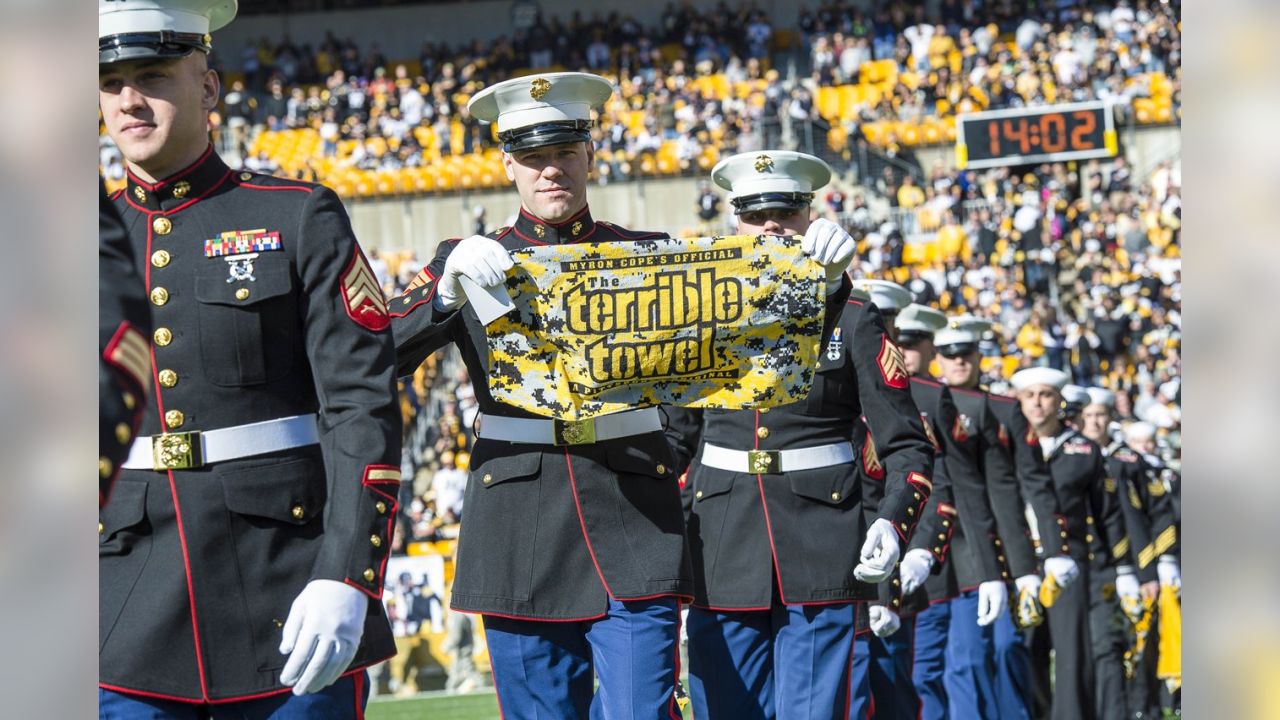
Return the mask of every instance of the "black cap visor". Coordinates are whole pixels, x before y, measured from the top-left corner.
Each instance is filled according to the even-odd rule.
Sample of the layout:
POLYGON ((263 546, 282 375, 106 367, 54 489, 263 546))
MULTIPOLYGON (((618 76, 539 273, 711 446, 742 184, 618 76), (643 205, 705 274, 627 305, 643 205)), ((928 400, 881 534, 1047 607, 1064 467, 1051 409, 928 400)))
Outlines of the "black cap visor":
POLYGON ((898 330, 898 345, 907 347, 914 346, 925 341, 930 341, 934 338, 932 333, 916 330, 898 330))
POLYGON ((956 343, 937 347, 938 354, 948 358, 954 358, 978 353, 979 348, 977 343, 956 343))
POLYGON ((751 212, 774 209, 799 210, 809 207, 813 198, 813 193, 785 192, 768 192, 736 197, 731 200, 737 215, 751 212))
POLYGON ((576 120, 544 123, 520 128, 499 133, 499 138, 503 143, 503 151, 509 153, 545 146, 571 143, 591 140, 590 131, 593 123, 589 120, 576 120))
POLYGON ((99 38, 99 65, 131 60, 156 59, 172 59, 185 57, 195 50, 200 50, 207 53, 211 51, 210 36, 196 33, 177 33, 170 31, 117 34, 99 38))

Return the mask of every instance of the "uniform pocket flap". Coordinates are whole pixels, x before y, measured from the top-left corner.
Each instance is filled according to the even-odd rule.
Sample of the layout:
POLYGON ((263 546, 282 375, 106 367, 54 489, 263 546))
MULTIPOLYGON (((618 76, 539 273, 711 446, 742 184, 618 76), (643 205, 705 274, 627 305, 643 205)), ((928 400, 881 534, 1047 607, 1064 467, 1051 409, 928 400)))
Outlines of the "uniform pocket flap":
POLYGON ((630 437, 624 441, 610 442, 606 450, 606 463, 610 468, 623 474, 641 475, 658 478, 672 477, 675 461, 664 435, 655 435, 630 437))
POLYGON ((823 468, 786 473, 790 483, 793 494, 829 505, 839 505, 851 500, 856 493, 857 487, 857 475, 851 464, 834 468, 823 468))
POLYGON ((540 471, 542 455, 541 451, 527 451, 516 454, 494 457, 486 461, 472 472, 472 477, 480 481, 484 487, 489 487, 507 481, 532 477, 537 475, 540 471))
POLYGON ((233 306, 250 306, 261 301, 287 294, 292 290, 292 284, 289 269, 283 266, 269 269, 255 269, 253 273, 255 279, 251 281, 244 280, 228 282, 230 276, 213 274, 198 276, 196 280, 196 299, 203 303, 233 306))
POLYGON ((736 473, 701 466, 696 472, 692 470, 690 475, 693 479, 693 491, 695 503, 729 492, 732 488, 735 479, 736 473))
POLYGON ((327 489, 323 467, 316 459, 304 458, 287 462, 236 468, 219 472, 228 510, 238 514, 268 518, 296 525, 305 524, 321 513, 327 496, 327 489))
POLYGON ((100 520, 102 527, 100 535, 102 540, 110 539, 116 532, 141 523, 146 518, 145 503, 148 484, 142 481, 118 479, 114 485, 108 503, 101 511, 100 520))

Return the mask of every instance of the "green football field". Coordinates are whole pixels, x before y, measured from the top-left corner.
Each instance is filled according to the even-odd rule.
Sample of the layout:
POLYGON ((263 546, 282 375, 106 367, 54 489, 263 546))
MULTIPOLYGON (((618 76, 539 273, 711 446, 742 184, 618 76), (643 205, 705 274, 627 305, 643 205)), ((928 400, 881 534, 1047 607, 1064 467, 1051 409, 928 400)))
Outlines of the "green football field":
POLYGON ((369 703, 366 713, 367 720, 422 720, 426 718, 433 720, 495 720, 499 717, 496 696, 492 691, 463 695, 426 694, 406 699, 373 700, 369 703))

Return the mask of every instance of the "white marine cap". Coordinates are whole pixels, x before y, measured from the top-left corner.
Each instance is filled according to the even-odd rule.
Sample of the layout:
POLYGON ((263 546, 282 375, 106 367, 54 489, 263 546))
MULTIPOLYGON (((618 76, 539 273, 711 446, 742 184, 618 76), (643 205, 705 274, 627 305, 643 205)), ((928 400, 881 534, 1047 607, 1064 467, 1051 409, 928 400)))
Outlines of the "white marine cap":
POLYGON ((237 0, 98 0, 99 24, 99 65, 127 60, 184 57, 195 49, 208 53, 211 49, 211 33, 227 25, 237 14, 237 0))
POLYGON ((1086 390, 1089 396, 1089 404, 1099 404, 1110 408, 1114 408, 1116 399, 1115 393, 1105 388, 1097 387, 1091 387, 1086 390))
POLYGON ((1067 384, 1062 388, 1061 392, 1064 404, 1078 405, 1082 408, 1089 404, 1090 398, 1088 391, 1083 387, 1073 384, 1067 384))
POLYGON ((1063 371, 1046 367, 1035 367, 1019 371, 1010 378, 1011 383, 1016 390, 1021 391, 1034 386, 1045 385, 1052 387, 1062 393, 1070 380, 1069 376, 1063 371))
POLYGON ((1143 421, 1129 423, 1124 429, 1124 435, 1126 440, 1136 442, 1144 441, 1154 438, 1156 433, 1156 427, 1151 423, 1143 421))
POLYGON ((859 279, 852 282, 853 288, 866 293, 882 315, 895 314, 912 303, 913 295, 899 284, 888 281, 869 279, 859 279))
POLYGON ((979 344, 984 334, 992 329, 993 325, 990 321, 969 315, 951 317, 947 319, 946 327, 936 332, 934 338, 934 344, 940 351, 951 346, 965 346, 972 345, 972 349, 960 347, 956 348, 955 354, 967 354, 971 352, 977 352, 979 344))
POLYGON ((595 74, 576 72, 536 74, 504 81, 483 89, 470 99, 468 108, 472 116, 484 122, 496 122, 499 139, 503 142, 504 151, 509 152, 542 146, 590 140, 591 111, 606 102, 613 93, 613 85, 606 79, 595 74))
POLYGON ((926 336, 930 337, 947 325, 947 319, 944 313, 933 308, 917 303, 912 303, 899 311, 895 319, 894 324, 899 334, 899 340, 905 335, 926 336))
POLYGON ((772 151, 741 153, 723 159, 712 169, 711 178, 720 187, 727 190, 736 214, 767 209, 799 209, 807 207, 812 200, 814 192, 827 184, 832 174, 830 166, 818 157, 799 152, 778 150, 772 151))

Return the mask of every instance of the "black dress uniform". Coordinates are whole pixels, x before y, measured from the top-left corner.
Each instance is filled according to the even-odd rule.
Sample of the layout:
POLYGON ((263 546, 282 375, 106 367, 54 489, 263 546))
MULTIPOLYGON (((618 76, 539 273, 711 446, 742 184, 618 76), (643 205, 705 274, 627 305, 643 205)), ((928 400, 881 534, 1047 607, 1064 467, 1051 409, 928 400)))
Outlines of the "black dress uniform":
POLYGON ((150 381, 150 361, 147 337, 151 331, 144 284, 135 266, 133 250, 120 215, 108 199, 104 186, 100 180, 99 217, 99 417, 99 506, 105 504, 121 463, 127 456, 141 417, 150 381))
MULTIPOLYGON (((1120 442, 1109 447, 1106 452, 1108 474, 1116 480, 1120 503, 1130 539, 1130 561, 1134 566, 1140 583, 1158 582, 1157 559, 1176 545, 1172 494, 1167 491, 1160 471, 1149 464, 1144 456, 1120 442)), ((1126 661, 1126 692, 1128 708, 1135 717, 1158 717, 1161 700, 1155 672, 1159 651, 1158 610, 1154 608, 1147 619, 1147 629, 1142 653, 1126 661)), ((1135 649, 1128 638, 1133 633, 1125 633, 1127 649, 1135 649)))
MULTIPOLYGON (((593 443, 558 447, 478 438, 472 455, 451 605, 457 610, 533 620, 586 620, 603 616, 610 597, 621 600, 694 595, 677 478, 680 464, 663 432, 655 432, 593 443)), ((446 313, 433 307, 436 283, 457 240, 442 242, 434 259, 390 306, 400 375, 412 373, 433 351, 456 343, 472 379, 483 424, 488 416, 534 418, 532 414, 495 401, 488 390, 488 347, 484 328, 470 305, 446 313)), ((546 223, 522 209, 515 224, 487 235, 509 250, 560 243, 626 241, 665 237, 662 233, 633 232, 593 218, 586 207, 579 214, 557 225, 546 223)))
POLYGON ((121 471, 100 523, 100 684, 108 690, 193 702, 228 702, 287 691, 280 682, 282 625, 295 599, 311 579, 345 582, 369 596, 363 638, 351 669, 381 662, 396 651, 380 600, 400 478, 400 419, 395 402, 394 357, 384 302, 337 196, 322 186, 233 171, 209 147, 195 164, 153 185, 130 175, 127 188, 112 198, 126 225, 151 304, 151 389, 140 432, 154 437, 156 471, 148 466, 153 444, 145 442, 130 455, 143 457, 142 468, 121 471), (316 414, 312 443, 249 457, 235 456, 238 446, 258 441, 243 431, 216 462, 211 431, 316 414))
MULTIPOLYGON (((716 610, 769 609, 775 598, 783 604, 827 603, 876 599, 875 589, 853 578, 866 525, 858 470, 853 463, 791 472, 754 475, 705 466, 696 457, 689 468, 686 489, 694 495, 688 523, 695 578, 695 605, 716 610)), ((850 298, 819 361, 811 393, 805 400, 770 410, 746 411, 704 410, 700 435, 677 438, 683 452, 708 444, 730 449, 772 451, 851 442, 864 414, 884 464, 880 472, 884 489, 877 516, 891 522, 905 548, 923 511, 930 491, 933 452, 907 387, 907 376, 896 354, 884 350, 892 345, 880 315, 866 302, 850 298)))
POLYGON ((1047 450, 1047 459, 1065 521, 1066 542, 1071 556, 1080 568, 1080 577, 1064 590, 1047 612, 1049 631, 1055 653, 1055 680, 1052 708, 1053 720, 1095 718, 1097 714, 1089 595, 1097 589, 1090 576, 1111 569, 1129 556, 1130 544, 1120 509, 1115 481, 1107 475, 1102 448, 1073 429, 1064 429, 1059 435, 1040 445, 1047 450))

